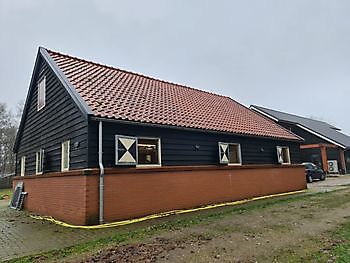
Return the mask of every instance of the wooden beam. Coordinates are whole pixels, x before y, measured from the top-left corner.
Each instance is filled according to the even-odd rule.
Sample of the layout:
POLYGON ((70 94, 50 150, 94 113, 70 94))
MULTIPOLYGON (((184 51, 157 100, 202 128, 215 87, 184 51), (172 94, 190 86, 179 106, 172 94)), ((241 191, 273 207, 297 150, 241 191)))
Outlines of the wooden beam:
POLYGON ((327 174, 328 172, 328 168, 327 155, 326 146, 321 146, 321 151, 322 161, 322 165, 323 169, 327 174))
POLYGON ((341 167, 344 173, 347 173, 346 168, 346 164, 345 159, 344 150, 340 149, 339 150, 340 161, 341 167))
POLYGON ((332 144, 318 143, 320 144, 310 144, 300 145, 300 149, 304 149, 319 148, 325 147, 328 148, 337 148, 337 146, 332 144))

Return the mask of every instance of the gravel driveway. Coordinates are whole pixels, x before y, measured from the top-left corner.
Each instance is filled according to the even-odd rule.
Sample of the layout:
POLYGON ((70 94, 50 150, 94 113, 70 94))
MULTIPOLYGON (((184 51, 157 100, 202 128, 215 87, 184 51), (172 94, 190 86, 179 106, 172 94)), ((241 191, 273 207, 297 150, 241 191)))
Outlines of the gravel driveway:
POLYGON ((350 174, 348 175, 335 176, 327 177, 325 181, 315 181, 312 183, 307 184, 308 188, 312 191, 318 191, 325 192, 346 188, 349 184, 350 186, 350 174))

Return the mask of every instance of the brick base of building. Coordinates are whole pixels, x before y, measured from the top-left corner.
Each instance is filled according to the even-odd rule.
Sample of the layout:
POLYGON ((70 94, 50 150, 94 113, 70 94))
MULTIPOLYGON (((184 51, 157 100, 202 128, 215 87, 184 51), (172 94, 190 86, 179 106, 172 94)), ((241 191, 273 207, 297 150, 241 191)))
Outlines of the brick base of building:
MULTIPOLYGON (((183 167, 167 167, 142 169, 138 168, 118 169, 106 169, 104 185, 104 218, 106 222, 118 221, 176 209, 184 209, 260 196, 306 189, 306 183, 303 166, 295 165, 272 166, 268 165, 248 165, 246 166, 219 166, 183 167)), ((27 194, 24 204, 25 209, 32 213, 51 216, 59 220, 78 225, 90 225, 98 223, 99 199, 99 169, 89 169, 59 173, 53 173, 35 176, 14 177, 13 182, 14 187, 20 181, 24 181, 24 188, 27 194)))

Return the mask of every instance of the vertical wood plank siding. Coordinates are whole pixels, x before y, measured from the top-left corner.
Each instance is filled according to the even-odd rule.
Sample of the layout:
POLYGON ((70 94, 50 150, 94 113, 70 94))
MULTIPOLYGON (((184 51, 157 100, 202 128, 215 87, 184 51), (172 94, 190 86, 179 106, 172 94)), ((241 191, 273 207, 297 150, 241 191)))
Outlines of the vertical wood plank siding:
POLYGON ((20 162, 21 156, 26 156, 26 175, 35 174, 36 151, 43 147, 45 152, 44 157, 44 172, 53 172, 61 170, 61 143, 66 140, 70 140, 70 169, 79 169, 87 167, 87 122, 66 90, 44 60, 40 58, 38 70, 35 74, 34 85, 32 92, 29 97, 28 111, 24 123, 17 154, 17 175, 19 175, 20 169, 20 162), (46 76, 46 104, 44 108, 37 112, 37 82, 44 76, 46 76), (79 143, 79 147, 74 146, 77 141, 79 143))
MULTIPOLYGON (((281 140, 250 137, 227 135, 205 132, 153 127, 149 127, 134 125, 119 124, 108 122, 103 122, 103 158, 105 167, 115 167, 115 136, 116 134, 140 137, 159 137, 161 140, 162 166, 189 165, 219 165, 218 141, 229 142, 241 144, 242 160, 242 164, 277 164, 277 159, 276 146, 289 146, 292 163, 301 163, 301 157, 298 142, 283 141, 281 140), (199 150, 195 150, 195 145, 200 146, 199 150)), ((98 139, 98 123, 94 121, 90 121, 89 130, 89 167, 98 167, 97 159, 98 153, 97 145, 98 139)))

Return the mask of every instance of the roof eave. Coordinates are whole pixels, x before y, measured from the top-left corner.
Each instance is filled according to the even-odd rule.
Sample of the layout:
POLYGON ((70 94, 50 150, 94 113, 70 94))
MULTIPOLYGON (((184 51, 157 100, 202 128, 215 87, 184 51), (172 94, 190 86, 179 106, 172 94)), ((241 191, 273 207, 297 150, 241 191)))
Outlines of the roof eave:
POLYGON ((93 112, 85 101, 76 90, 74 86, 73 86, 65 75, 52 58, 46 49, 42 47, 39 47, 39 52, 50 67, 63 85, 66 89, 80 110, 83 114, 85 119, 87 119, 89 115, 93 115, 93 112))
POLYGON ((128 120, 124 120, 113 118, 104 117, 96 116, 90 116, 90 119, 96 121, 102 121, 115 123, 126 124, 136 125, 150 127, 166 128, 171 129, 184 130, 188 131, 205 132, 220 134, 228 135, 232 135, 246 137, 250 137, 267 139, 284 141, 288 141, 299 142, 299 143, 305 139, 300 139, 296 134, 297 138, 293 139, 289 138, 285 138, 270 136, 255 135, 253 134, 237 133, 224 131, 214 130, 196 128, 186 127, 171 125, 152 123, 134 121, 128 120))
POLYGON ((300 124, 296 124, 296 126, 314 135, 331 143, 337 146, 338 146, 343 149, 346 149, 347 147, 323 135, 300 124))
POLYGON ((39 51, 38 51, 35 62, 34 67, 32 73, 30 82, 29 87, 26 98, 23 110, 20 122, 16 136, 15 142, 13 147, 13 151, 16 152, 17 152, 20 135, 24 124, 25 116, 26 116, 28 107, 29 99, 33 85, 35 72, 37 71, 38 66, 40 58, 39 53, 39 51))
MULTIPOLYGON (((280 121, 279 119, 267 113, 253 105, 252 104, 249 108, 249 109, 261 114, 261 115, 274 121, 277 123, 281 122, 280 121)), ((280 125, 279 125, 281 128, 287 131, 291 134, 298 138, 301 141, 305 141, 305 139, 291 131, 287 129, 280 125)))
POLYGON ((331 139, 326 136, 307 127, 299 123, 287 121, 288 120, 281 120, 274 117, 260 109, 258 109, 255 105, 251 105, 250 108, 258 112, 259 112, 267 117, 276 119, 279 122, 283 122, 295 125, 296 126, 326 141, 335 145, 345 150, 348 148, 350 148, 349 146, 346 146, 336 141, 331 139))

